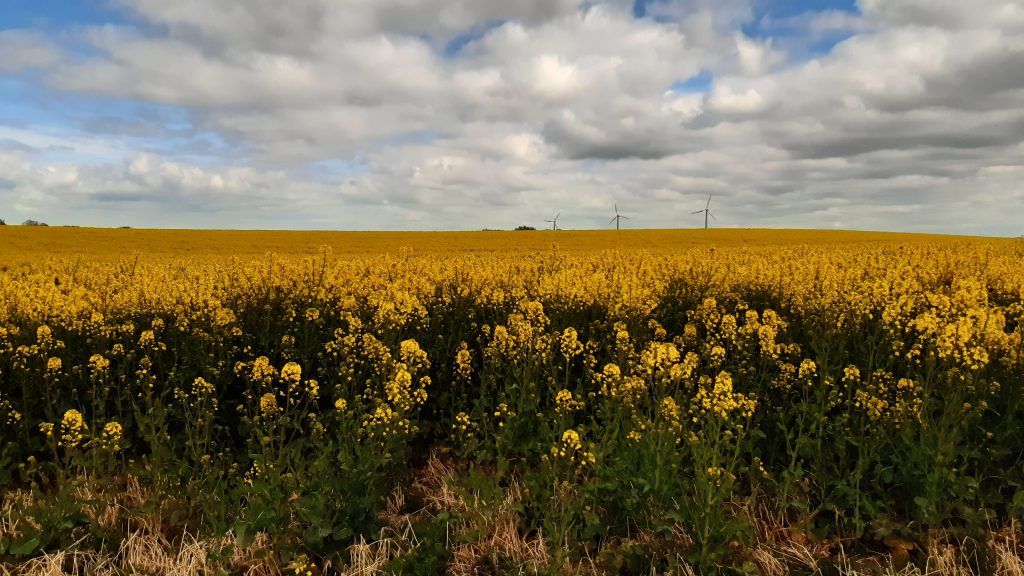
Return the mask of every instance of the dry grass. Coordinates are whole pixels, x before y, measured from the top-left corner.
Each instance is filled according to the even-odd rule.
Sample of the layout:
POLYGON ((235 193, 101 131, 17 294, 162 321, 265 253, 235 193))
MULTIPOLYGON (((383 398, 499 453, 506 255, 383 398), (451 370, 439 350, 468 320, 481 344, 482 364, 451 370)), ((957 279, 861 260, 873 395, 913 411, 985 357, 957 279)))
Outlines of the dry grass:
MULTIPOLYGON (((372 542, 361 538, 347 549, 344 562, 322 564, 323 574, 346 576, 373 576, 387 574, 394 561, 424 545, 414 527, 444 511, 455 513, 444 542, 452 555, 446 572, 453 576, 488 574, 532 574, 558 566, 557 572, 568 575, 605 574, 594 559, 588 558, 569 564, 561 550, 552 550, 540 532, 525 532, 518 511, 523 498, 521 486, 513 481, 505 489, 499 502, 484 502, 479 494, 468 494, 458 486, 452 465, 433 455, 407 489, 395 488, 382 519, 388 524, 372 542), (421 503, 418 509, 407 510, 411 503, 421 503)), ((234 535, 204 539, 186 530, 167 531, 160 508, 150 517, 134 518, 128 526, 127 514, 152 496, 131 477, 117 485, 115 494, 95 487, 100 483, 83 483, 77 495, 92 502, 103 500, 109 504, 86 507, 91 521, 103 527, 127 526, 126 537, 114 547, 102 551, 84 550, 74 546, 15 564, 0 564, 0 576, 123 576, 130 573, 157 576, 214 576, 226 573, 248 576, 280 576, 286 567, 276 563, 271 537, 259 532, 245 548, 239 547, 234 535), (167 533, 183 533, 181 537, 167 538, 167 533)), ((910 563, 910 549, 893 541, 888 554, 851 554, 837 542, 817 542, 772 515, 766 506, 754 508, 736 505, 752 525, 758 544, 744 553, 763 576, 786 576, 790 574, 837 574, 841 576, 1024 576, 1024 541, 1018 524, 991 532, 982 550, 970 541, 952 541, 939 535, 913 554, 917 562, 910 563)), ((0 538, 9 539, 20 532, 17 511, 34 504, 31 492, 16 491, 5 494, 0 504, 0 538)), ((677 574, 694 575, 679 557, 677 574)), ((630 540, 642 544, 651 537, 638 532, 630 540)), ((676 539, 681 550, 688 538, 681 531, 676 539)))
POLYGON ((481 513, 482 508, 479 495, 464 495, 454 487, 453 470, 436 455, 431 456, 412 486, 421 496, 426 505, 424 512, 434 514, 444 511, 457 512, 462 520, 449 528, 454 532, 449 534, 449 547, 452 551, 452 560, 449 565, 449 573, 455 576, 466 576, 492 573, 496 570, 511 574, 532 574, 551 563, 551 557, 542 533, 525 534, 520 527, 517 509, 523 498, 521 487, 514 481, 505 489, 504 500, 487 514, 481 513), (474 540, 465 536, 470 533, 482 535, 474 540))
POLYGON ((21 521, 15 511, 26 509, 32 505, 32 496, 30 492, 22 490, 6 492, 0 500, 0 540, 7 540, 16 537, 21 531, 19 526, 21 521))
POLYGON ((385 573, 386 565, 409 550, 409 543, 403 538, 386 537, 382 535, 377 541, 368 542, 361 537, 357 543, 348 548, 349 564, 339 568, 339 573, 345 576, 372 576, 385 573))
MULTIPOLYGON (((157 576, 210 576, 223 573, 222 566, 211 560, 211 552, 233 544, 233 538, 201 541, 187 535, 175 545, 160 536, 139 530, 128 534, 115 552, 104 553, 64 550, 46 554, 15 565, 0 565, 0 576, 122 576, 126 574, 143 574, 157 576)), ((281 573, 278 567, 262 561, 253 561, 257 557, 271 556, 264 553, 270 539, 258 539, 246 549, 236 549, 229 568, 232 573, 248 576, 275 576, 281 573)))
MULTIPOLYGON (((145 574, 155 576, 215 576, 225 567, 211 561, 211 552, 235 544, 231 536, 215 540, 200 540, 188 535, 175 545, 160 536, 138 530, 128 535, 117 551, 108 554, 71 550, 56 551, 15 565, 0 565, 0 576, 122 576, 126 574, 145 574)), ((1017 535, 1003 532, 992 536, 987 548, 993 564, 987 569, 978 569, 976 559, 961 546, 940 545, 930 552, 923 566, 901 565, 890 556, 870 558, 848 556, 842 550, 827 562, 816 558, 810 549, 798 551, 801 545, 792 544, 783 556, 765 546, 759 546, 750 553, 763 576, 786 576, 790 574, 837 574, 841 576, 1024 576, 1024 563, 1017 535)), ((450 575, 503 574, 532 574, 549 565, 551 557, 539 538, 525 538, 504 520, 492 522, 490 533, 479 541, 455 547, 448 571, 450 575)), ((373 576, 386 574, 390 562, 420 545, 410 528, 401 533, 384 531, 376 541, 361 540, 348 549, 349 563, 329 569, 327 573, 343 576, 373 576)), ((259 535, 247 549, 236 549, 227 567, 230 573, 248 576, 280 576, 284 568, 267 561, 270 542, 266 535, 259 535)), ((584 561, 574 565, 563 565, 561 572, 567 574, 602 574, 594 562, 584 561)))
MULTIPOLYGON (((280 573, 276 566, 268 565, 264 558, 271 558, 269 537, 258 533, 250 545, 244 548, 237 547, 233 534, 217 539, 200 539, 185 529, 169 531, 183 535, 171 542, 165 535, 169 532, 164 514, 178 504, 168 498, 156 498, 132 476, 113 481, 101 482, 84 478, 75 485, 74 496, 84 504, 82 511, 92 525, 108 530, 123 529, 126 535, 114 550, 95 551, 78 549, 78 543, 67 549, 45 554, 15 565, 0 564, 0 576, 122 576, 126 574, 149 574, 163 576, 191 576, 220 574, 219 566, 212 558, 214 552, 230 549, 234 552, 230 561, 232 572, 249 576, 270 576, 280 573), (130 513, 151 502, 159 502, 160 506, 148 508, 149 513, 143 515, 130 513)), ((33 493, 26 491, 14 491, 4 495, 0 509, 0 538, 13 539, 21 535, 20 512, 35 505, 33 493)))
POLYGON ((840 547, 835 555, 826 558, 816 557, 815 551, 806 545, 791 543, 785 548, 776 548, 775 552, 782 552, 782 558, 771 553, 762 545, 755 550, 755 556, 762 574, 766 576, 785 576, 796 571, 802 573, 825 574, 827 566, 835 569, 831 572, 843 576, 1024 576, 1024 552, 1019 543, 1020 533, 1016 526, 990 534, 984 551, 990 562, 982 566, 975 546, 967 540, 952 544, 943 540, 935 539, 926 546, 927 554, 921 561, 911 564, 903 554, 895 554, 850 556, 840 547), (789 561, 791 566, 786 566, 780 559, 789 561))

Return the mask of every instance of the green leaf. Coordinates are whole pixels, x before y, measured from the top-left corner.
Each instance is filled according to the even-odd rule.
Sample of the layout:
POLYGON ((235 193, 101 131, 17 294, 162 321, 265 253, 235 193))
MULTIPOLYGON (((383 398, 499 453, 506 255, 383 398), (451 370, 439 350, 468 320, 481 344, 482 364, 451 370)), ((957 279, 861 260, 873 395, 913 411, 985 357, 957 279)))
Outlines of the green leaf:
POLYGON ((243 521, 239 520, 234 525, 233 530, 235 534, 237 544, 239 548, 246 548, 251 542, 252 536, 249 532, 249 525, 243 521))
POLYGON ((9 550, 9 553, 14 556, 27 556, 32 554, 39 548, 41 543, 38 538, 33 537, 18 544, 12 545, 9 550))

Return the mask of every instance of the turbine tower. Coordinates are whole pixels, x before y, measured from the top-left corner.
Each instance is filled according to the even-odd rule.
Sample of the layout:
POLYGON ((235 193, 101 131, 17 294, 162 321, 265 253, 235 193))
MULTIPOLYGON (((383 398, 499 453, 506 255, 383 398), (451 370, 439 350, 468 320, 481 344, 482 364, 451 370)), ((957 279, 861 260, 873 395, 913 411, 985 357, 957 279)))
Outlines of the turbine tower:
POLYGON ((616 226, 616 230, 620 230, 620 219, 630 219, 629 217, 619 214, 617 208, 617 203, 614 206, 615 211, 615 215, 609 222, 610 225, 613 221, 616 226))
POLYGON ((704 229, 708 229, 708 216, 712 217, 717 223, 717 218, 710 212, 709 208, 712 195, 709 194, 705 209, 696 211, 690 214, 697 214, 704 213, 705 217, 704 229))
POLYGON ((553 219, 549 220, 545 220, 545 222, 552 223, 552 230, 557 230, 557 221, 560 215, 560 211, 553 219))

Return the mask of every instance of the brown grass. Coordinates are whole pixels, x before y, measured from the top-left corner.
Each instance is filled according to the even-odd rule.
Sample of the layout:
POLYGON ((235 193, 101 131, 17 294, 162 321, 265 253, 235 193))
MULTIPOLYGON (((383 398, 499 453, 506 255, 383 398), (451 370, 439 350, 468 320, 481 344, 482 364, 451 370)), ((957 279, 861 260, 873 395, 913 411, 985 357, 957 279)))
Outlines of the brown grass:
POLYGON ((482 514, 478 495, 464 495, 454 487, 453 470, 435 454, 428 461, 412 486, 426 504, 424 512, 434 514, 444 511, 458 512, 461 521, 450 526, 448 547, 452 550, 452 560, 449 565, 449 574, 460 576, 492 573, 500 569, 504 573, 533 574, 552 561, 542 533, 524 534, 515 511, 522 498, 521 486, 513 481, 505 490, 504 499, 491 514, 482 514), (468 533, 483 534, 478 538, 470 540, 468 533))
MULTIPOLYGON (((343 576, 373 576, 387 574, 390 563, 424 544, 414 527, 444 511, 454 513, 443 543, 452 552, 447 573, 453 576, 488 574, 532 574, 558 566, 557 572, 569 575, 604 574, 595 560, 589 557, 569 564, 563 550, 553 550, 540 532, 526 532, 517 511, 523 498, 521 485, 513 481, 505 489, 500 502, 483 504, 480 495, 466 493, 456 482, 454 467, 434 454, 408 487, 393 490, 382 518, 388 525, 372 541, 361 538, 347 549, 344 562, 323 565, 322 573, 343 576)), ((86 510, 91 521, 106 528, 127 527, 127 536, 117 545, 101 551, 84 550, 75 545, 18 563, 0 564, 0 576, 123 576, 130 573, 158 576, 212 576, 227 573, 248 576, 280 576, 286 567, 275 563, 272 539, 265 533, 257 534, 248 546, 241 548, 232 534, 217 538, 204 538, 186 529, 167 530, 160 507, 149 517, 126 519, 152 496, 131 477, 118 484, 114 493, 96 487, 101 483, 83 483, 77 495, 86 500, 108 502, 90 505, 86 510)), ((924 560, 910 564, 909 548, 897 542, 890 543, 889 554, 851 554, 838 542, 818 542, 782 522, 765 507, 737 506, 753 528, 757 544, 744 552, 762 576, 786 576, 790 574, 838 574, 842 576, 1024 576, 1024 539, 1017 523, 989 533, 982 551, 971 541, 953 541, 939 534, 913 555, 924 560), (979 567, 979 552, 989 559, 986 567, 979 567)), ((0 537, 8 540, 21 532, 16 512, 34 504, 31 492, 13 490, 0 500, 0 537)), ((695 574, 678 557, 679 574, 695 574)), ((637 532, 630 540, 642 544, 649 536, 637 532)), ((680 531, 677 539, 681 550, 688 537, 680 531)))

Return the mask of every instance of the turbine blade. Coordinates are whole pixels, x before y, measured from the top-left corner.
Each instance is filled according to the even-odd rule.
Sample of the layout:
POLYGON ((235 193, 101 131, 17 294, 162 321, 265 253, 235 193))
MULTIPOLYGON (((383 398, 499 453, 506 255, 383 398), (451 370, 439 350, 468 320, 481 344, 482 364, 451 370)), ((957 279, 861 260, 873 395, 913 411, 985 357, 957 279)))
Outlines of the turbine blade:
POLYGON ((554 218, 555 221, 557 221, 557 220, 560 216, 560 211, 554 218))
POLYGON ((626 219, 630 219, 630 217, 624 216, 620 216, 620 218, 626 219))
POLYGON ((708 212, 709 215, 716 221, 717 221, 717 219, 714 215, 713 213, 708 212))
POLYGON ((693 212, 690 214, 699 214, 704 212, 704 210, 701 210, 693 212))
POLYGON ((706 204, 706 209, 709 208, 711 198, 711 194, 709 194, 709 197, 706 204))

